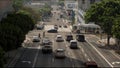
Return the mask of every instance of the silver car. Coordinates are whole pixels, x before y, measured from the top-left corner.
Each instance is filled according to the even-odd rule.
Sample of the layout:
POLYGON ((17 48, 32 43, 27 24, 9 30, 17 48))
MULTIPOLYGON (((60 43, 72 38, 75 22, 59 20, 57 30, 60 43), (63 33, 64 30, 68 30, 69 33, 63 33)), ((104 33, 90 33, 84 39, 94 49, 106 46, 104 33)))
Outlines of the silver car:
POLYGON ((65 54, 65 50, 63 49, 56 49, 54 54, 55 58, 65 58, 66 57, 65 54))
POLYGON ((33 42, 40 42, 40 38, 37 36, 33 36, 33 42))
POLYGON ((42 45, 51 45, 52 43, 52 42, 48 37, 44 37, 46 38, 43 38, 42 43, 42 45))
POLYGON ((56 37, 56 41, 59 42, 63 42, 64 40, 61 35, 57 35, 56 37))

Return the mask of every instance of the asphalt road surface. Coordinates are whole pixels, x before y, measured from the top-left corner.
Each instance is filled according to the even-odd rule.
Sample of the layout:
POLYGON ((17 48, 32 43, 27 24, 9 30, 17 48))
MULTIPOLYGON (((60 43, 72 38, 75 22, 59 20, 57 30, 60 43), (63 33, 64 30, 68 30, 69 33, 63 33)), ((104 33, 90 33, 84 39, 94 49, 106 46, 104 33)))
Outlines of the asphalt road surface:
MULTIPOLYGON (((61 10, 53 10, 54 14, 53 12, 53 16, 52 19, 51 17, 49 22, 45 22, 46 25, 44 26, 51 25, 61 25, 61 26, 66 25, 69 27, 67 28, 62 27, 63 29, 63 31, 59 31, 58 33, 47 33, 47 30, 36 30, 36 29, 32 31, 30 31, 27 35, 28 38, 30 39, 29 44, 25 44, 24 46, 25 48, 22 55, 21 56, 17 61, 14 67, 18 67, 22 68, 27 67, 58 67, 85 67, 84 64, 84 62, 89 61, 95 61, 98 65, 98 67, 120 67, 119 61, 120 63, 120 58, 115 55, 114 54, 114 53, 108 50, 100 48, 100 44, 97 43, 98 38, 97 38, 92 35, 85 35, 85 38, 86 42, 76 42, 78 43, 78 47, 80 48, 76 49, 70 49, 69 47, 70 43, 66 41, 65 42, 66 35, 70 33, 71 32, 64 31, 64 29, 71 29, 67 23, 62 20, 64 19, 60 18, 59 17, 60 12, 61 14, 61 10), (66 58, 64 59, 57 59, 55 58, 53 53, 51 54, 42 54, 41 49, 42 45, 40 43, 42 42, 34 43, 32 41, 32 37, 39 34, 40 32, 41 34, 41 38, 42 36, 41 40, 43 38, 42 35, 43 35, 43 31, 45 31, 45 37, 49 37, 49 39, 54 43, 51 45, 53 49, 53 51, 58 48, 62 48, 65 49, 66 58), (57 34, 61 34, 64 40, 64 42, 56 42, 55 38, 57 34), (58 19, 60 20, 57 20, 58 19)), ((75 40, 75 34, 73 34, 74 38, 75 40)), ((62 30, 61 27, 57 28, 62 30)))

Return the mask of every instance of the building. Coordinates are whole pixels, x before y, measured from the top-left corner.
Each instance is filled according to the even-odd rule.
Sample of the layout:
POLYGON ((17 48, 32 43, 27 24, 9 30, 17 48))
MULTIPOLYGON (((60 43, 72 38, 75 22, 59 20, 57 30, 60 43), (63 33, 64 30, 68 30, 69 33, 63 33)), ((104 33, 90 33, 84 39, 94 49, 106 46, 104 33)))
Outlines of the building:
POLYGON ((90 8, 91 4, 93 4, 93 3, 101 1, 102 0, 78 0, 78 4, 79 8, 85 11, 89 8, 90 8))
POLYGON ((12 11, 12 0, 0 0, 0 22, 2 18, 5 17, 6 17, 7 13, 10 11, 12 11))

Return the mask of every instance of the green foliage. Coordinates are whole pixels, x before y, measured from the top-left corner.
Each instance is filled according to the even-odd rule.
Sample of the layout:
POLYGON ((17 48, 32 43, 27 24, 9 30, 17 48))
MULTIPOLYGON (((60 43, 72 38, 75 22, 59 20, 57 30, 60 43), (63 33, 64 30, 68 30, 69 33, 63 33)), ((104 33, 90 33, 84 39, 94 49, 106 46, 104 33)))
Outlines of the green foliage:
POLYGON ((13 0, 13 4, 12 5, 16 13, 19 9, 21 9, 23 5, 23 1, 25 0, 13 0))
POLYGON ((64 2, 65 1, 59 1, 58 4, 63 7, 65 5, 64 2))
POLYGON ((118 0, 103 0, 100 2, 96 3, 92 5, 90 9, 89 8, 85 15, 85 18, 86 22, 94 22, 102 27, 104 31, 108 34, 111 34, 112 27, 114 19, 120 14, 119 9, 120 11, 120 1, 118 0))
MULTIPOLYGON (((99 2, 92 5, 90 9, 89 8, 85 15, 85 21, 88 22, 94 22, 99 25, 101 26, 101 27, 105 32, 106 34, 107 32, 107 37, 108 35, 107 40, 107 45, 109 45, 110 34, 111 36, 112 34, 112 26, 115 24, 114 21, 120 14, 120 0, 103 0, 99 2)), ((113 30, 116 30, 115 26, 117 25, 115 25, 113 30)))
POLYGON ((25 34, 29 31, 27 30, 32 30, 34 25, 33 21, 28 15, 20 13, 16 13, 18 14, 8 14, 7 18, 5 20, 6 23, 10 22, 9 23, 14 25, 17 26, 22 29, 22 30, 25 34))
POLYGON ((4 53, 5 53, 1 47, 0 48, 0 68, 4 68, 4 53))
POLYGON ((0 44, 2 48, 6 51, 13 49, 15 49, 20 46, 23 41, 25 38, 25 37, 21 29, 18 27, 14 25, 12 25, 8 23, 1 23, 0 26, 0 32, 1 30, 0 35, 1 38, 0 39, 0 44))
POLYGON ((41 7, 39 11, 41 16, 43 17, 47 17, 51 16, 51 11, 52 9, 49 5, 45 4, 45 5, 42 9, 41 7))
POLYGON ((117 38, 120 39, 120 18, 119 16, 116 20, 115 18, 114 24, 112 28, 113 28, 112 31, 113 35, 117 38))
POLYGON ((20 47, 22 42, 24 41, 26 33, 28 33, 28 31, 33 29, 34 28, 34 24, 35 24, 32 18, 25 13, 21 12, 17 13, 9 14, 8 13, 7 18, 2 19, 1 23, 0 24, 0 38, 1 36, 0 40, 0 44, 2 48, 6 51, 7 51, 18 48, 19 47, 20 47))
POLYGON ((37 11, 31 8, 27 7, 23 7, 19 12, 18 10, 18 14, 20 12, 25 13, 31 17, 32 17, 32 19, 36 22, 41 19, 40 13, 37 11))

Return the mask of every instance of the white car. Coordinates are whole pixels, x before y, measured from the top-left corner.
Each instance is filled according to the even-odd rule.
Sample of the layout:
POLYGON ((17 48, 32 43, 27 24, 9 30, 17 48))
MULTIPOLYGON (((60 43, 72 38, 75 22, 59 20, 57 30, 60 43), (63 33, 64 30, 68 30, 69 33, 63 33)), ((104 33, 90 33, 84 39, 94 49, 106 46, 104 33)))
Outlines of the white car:
POLYGON ((33 42, 40 42, 40 38, 37 36, 33 36, 33 42))
POLYGON ((70 48, 73 49, 77 49, 78 47, 77 41, 75 40, 71 40, 70 43, 70 48))
POLYGON ((64 40, 61 35, 57 35, 56 37, 56 41, 59 42, 63 42, 64 40))
POLYGON ((46 38, 43 38, 42 43, 44 45, 51 45, 52 43, 52 42, 48 37, 44 37, 46 38))
POLYGON ((65 58, 65 50, 63 49, 56 49, 54 53, 55 58, 65 58))

